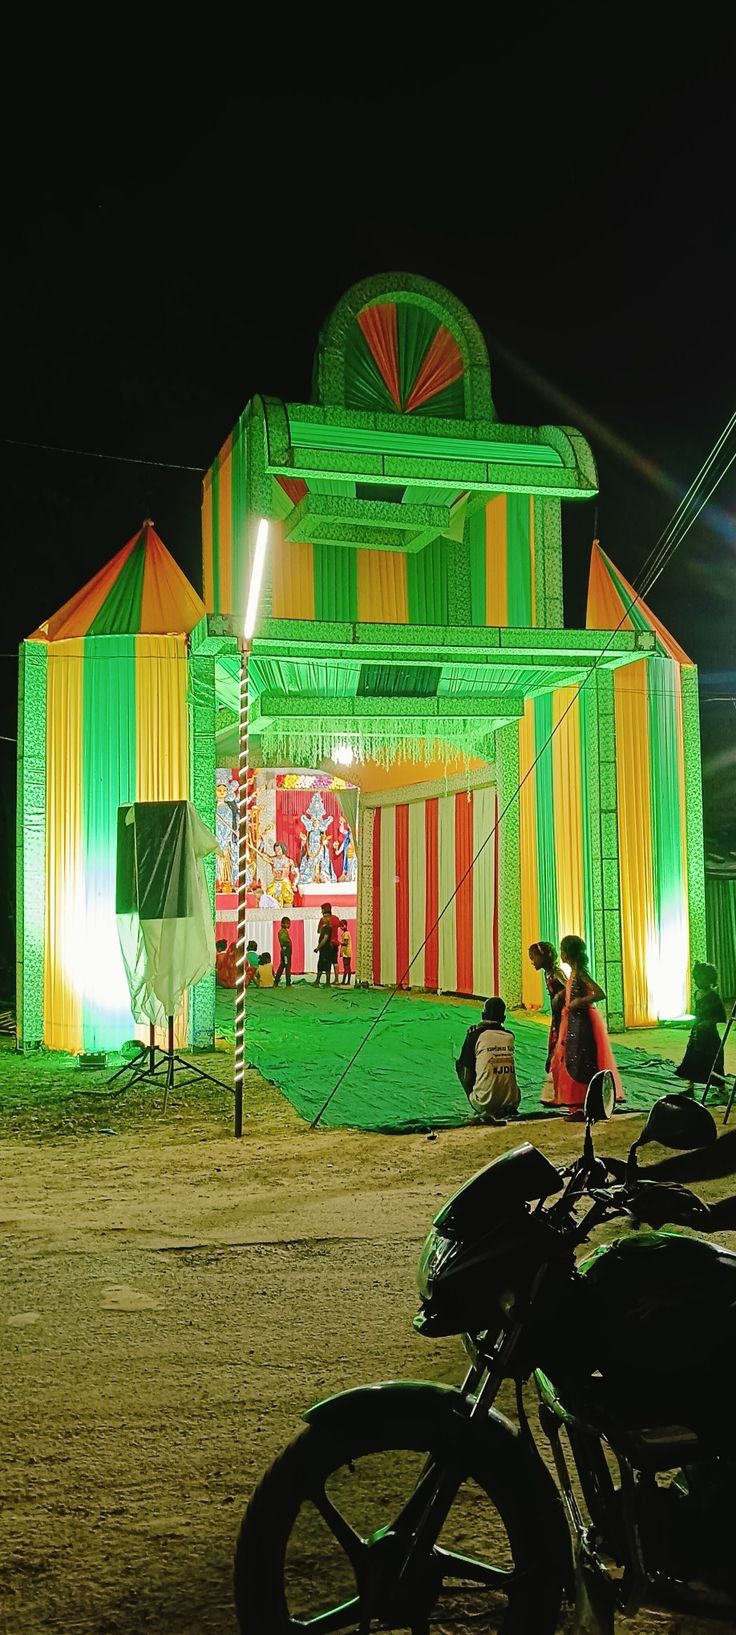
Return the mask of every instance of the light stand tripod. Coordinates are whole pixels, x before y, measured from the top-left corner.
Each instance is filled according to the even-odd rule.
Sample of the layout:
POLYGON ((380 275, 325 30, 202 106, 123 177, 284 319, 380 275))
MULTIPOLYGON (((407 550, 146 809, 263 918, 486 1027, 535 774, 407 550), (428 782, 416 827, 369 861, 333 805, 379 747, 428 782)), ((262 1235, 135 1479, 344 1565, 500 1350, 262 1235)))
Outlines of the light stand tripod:
POLYGON ((202 1079, 217 1085, 231 1093, 231 1087, 193 1062, 187 1060, 176 1052, 174 1038, 174 1017, 170 1015, 167 1019, 167 1044, 165 1050, 157 1046, 155 1025, 150 1024, 148 1045, 141 1044, 139 1055, 117 1069, 108 1082, 110 1085, 127 1074, 131 1076, 119 1088, 126 1089, 141 1079, 164 1081, 164 1093, 163 1112, 167 1110, 169 1092, 175 1088, 177 1067, 191 1076, 178 1081, 179 1088, 202 1079))
MULTIPOLYGON (((715 1067, 722 1050, 725 1054, 725 1046, 732 1028, 736 1019, 736 1000, 734 1000, 731 1013, 727 1021, 721 1044, 721 1049, 716 1053, 700 1102, 705 1103, 708 1092, 715 1074, 715 1067)), ((734 1075, 733 1084, 724 1117, 724 1125, 728 1122, 736 1094, 736 1075, 734 1075)))

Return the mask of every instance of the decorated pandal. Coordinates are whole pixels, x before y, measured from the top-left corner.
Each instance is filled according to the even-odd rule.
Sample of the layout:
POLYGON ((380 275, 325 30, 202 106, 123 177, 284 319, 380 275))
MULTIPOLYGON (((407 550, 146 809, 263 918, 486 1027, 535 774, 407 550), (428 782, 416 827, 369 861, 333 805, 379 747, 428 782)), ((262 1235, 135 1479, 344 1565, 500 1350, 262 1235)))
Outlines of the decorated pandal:
MULTIPOLYGON (((246 848, 247 936, 274 957, 281 916, 291 921, 295 973, 314 970, 318 907, 327 899, 353 932, 354 969, 361 983, 463 995, 501 993, 508 1007, 542 1008, 546 993, 525 952, 532 941, 584 935, 612 1029, 650 1026, 688 1011, 690 965, 707 956, 697 673, 687 654, 631 588, 597 540, 591 547, 585 628, 564 625, 562 528, 565 507, 590 502, 598 487, 594 453, 574 427, 503 424, 494 404, 487 344, 471 315, 449 291, 416 275, 382 275, 356 284, 337 304, 319 336, 310 403, 256 395, 246 406, 203 481, 201 597, 148 523, 21 646, 18 748, 18 1036, 21 1047, 91 1052, 118 1048, 133 1032, 115 923, 115 842, 118 807, 133 801, 190 800, 218 843, 205 865, 218 937, 230 943, 235 933, 239 720, 243 621, 260 518, 268 522, 268 559, 248 662, 250 814, 246 848)), ((193 985, 177 1023, 180 1039, 207 1049, 215 1038, 215 971, 193 985)))
MULTIPOLYGON (((246 839, 247 938, 255 940, 260 952, 269 952, 278 965, 278 932, 283 915, 289 917, 293 952, 292 975, 316 972, 317 928, 323 902, 329 900, 339 918, 344 918, 355 944, 357 907, 357 849, 354 836, 357 810, 357 790, 341 778, 324 773, 269 770, 253 772, 246 839)), ((238 845, 237 814, 239 785, 237 767, 217 770, 216 834, 219 848, 216 864, 216 937, 229 945, 237 934, 238 845)))

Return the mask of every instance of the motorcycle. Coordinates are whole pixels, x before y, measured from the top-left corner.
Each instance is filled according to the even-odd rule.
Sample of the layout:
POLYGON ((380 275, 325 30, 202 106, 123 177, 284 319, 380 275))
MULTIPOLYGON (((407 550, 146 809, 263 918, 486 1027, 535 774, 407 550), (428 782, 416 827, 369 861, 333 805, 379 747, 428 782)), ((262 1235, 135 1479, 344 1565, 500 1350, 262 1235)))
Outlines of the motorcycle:
POLYGON ((677 1179, 720 1169, 707 1154, 724 1147, 708 1109, 680 1094, 658 1100, 625 1162, 596 1155, 592 1130, 614 1111, 611 1076, 597 1075, 587 1094, 582 1155, 560 1170, 528 1142, 499 1156, 460 1188, 438 1213, 420 1254, 417 1332, 426 1337, 461 1336, 469 1364, 461 1386, 396 1381, 347 1391, 309 1409, 306 1429, 276 1460, 255 1491, 242 1522, 235 1558, 235 1596, 241 1635, 293 1635, 402 1630, 418 1635, 483 1628, 509 1635, 553 1635, 566 1602, 576 1635, 613 1635, 617 1616, 660 1607, 736 1624, 736 1558, 730 1528, 736 1480, 736 1415, 729 1406, 731 1362, 736 1355, 736 1255, 699 1238, 660 1230, 674 1225, 705 1233, 736 1222, 736 1200, 709 1207, 677 1179), (637 1229, 578 1255, 593 1232, 623 1217, 637 1229), (643 1169, 639 1149, 652 1140, 683 1155, 643 1169), (526 1402, 535 1393, 545 1456, 532 1433, 526 1402), (500 1391, 515 1397, 515 1424, 495 1406, 500 1391))

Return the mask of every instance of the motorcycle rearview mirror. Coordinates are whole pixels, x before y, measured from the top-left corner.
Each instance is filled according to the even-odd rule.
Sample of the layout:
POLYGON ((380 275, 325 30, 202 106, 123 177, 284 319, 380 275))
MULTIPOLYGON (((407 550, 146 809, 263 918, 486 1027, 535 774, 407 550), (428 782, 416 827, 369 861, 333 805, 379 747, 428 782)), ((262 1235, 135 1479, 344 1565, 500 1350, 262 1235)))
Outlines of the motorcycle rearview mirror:
POLYGON ((654 1142, 675 1150, 689 1150, 710 1146, 717 1138, 717 1131, 714 1119, 707 1108, 684 1093, 673 1093, 660 1098, 651 1109, 639 1139, 640 1145, 654 1142))
POLYGON ((687 1151, 709 1147, 717 1140, 717 1129, 712 1115, 708 1109, 684 1093, 673 1093, 660 1098, 652 1107, 639 1137, 630 1150, 627 1162, 627 1180, 631 1181, 635 1177, 637 1168, 637 1149, 642 1145, 653 1142, 678 1151, 687 1151))
POLYGON ((615 1105, 615 1085, 612 1073, 608 1070, 595 1072, 590 1081, 585 1099, 584 1108, 585 1121, 587 1125, 608 1120, 612 1116, 615 1105))
POLYGON ((592 1135, 592 1125, 606 1120, 611 1117, 615 1104, 615 1085, 612 1074, 607 1069, 594 1074, 589 1083, 584 1105, 585 1135, 583 1150, 583 1163, 589 1180, 599 1178, 603 1184, 607 1177, 606 1165, 595 1157, 592 1135))

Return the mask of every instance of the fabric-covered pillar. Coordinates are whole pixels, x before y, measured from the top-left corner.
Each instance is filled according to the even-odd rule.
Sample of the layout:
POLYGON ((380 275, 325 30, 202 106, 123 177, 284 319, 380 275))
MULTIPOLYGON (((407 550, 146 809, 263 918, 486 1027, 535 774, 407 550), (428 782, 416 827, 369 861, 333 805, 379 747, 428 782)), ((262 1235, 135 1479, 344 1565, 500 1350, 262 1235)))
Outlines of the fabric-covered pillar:
POLYGON ((585 801, 590 837, 587 858, 592 904, 593 945, 592 970, 607 994, 606 1005, 608 1025, 614 1031, 624 1027, 624 981, 622 959, 618 834, 618 794, 614 684, 612 672, 599 669, 582 690, 585 698, 586 753, 584 759, 585 801))
MULTIPOLYGON (((203 650, 196 638, 202 627, 192 633, 189 663, 189 727, 190 797, 204 823, 214 831, 215 824, 217 752, 215 734, 216 697, 215 682, 216 655, 203 650)), ((201 979, 191 990, 189 1020, 190 1043, 194 1048, 211 1049, 214 1044, 215 1014, 215 971, 201 979)), ((212 913, 214 920, 216 859, 213 855, 203 860, 212 913)))
POLYGON ((46 765, 47 645, 40 642, 23 642, 19 654, 19 683, 16 826, 16 927, 17 931, 16 1006, 17 1045, 24 1051, 42 1046, 44 1033, 44 938, 46 887, 46 765))
POLYGON ((533 500, 534 526, 534 573, 536 616, 536 625, 541 629, 563 628, 564 622, 562 564, 561 513, 560 502, 553 498, 538 497, 533 500))
POLYGON ((372 979, 373 941, 373 854, 375 810, 362 806, 357 845, 358 861, 357 893, 356 982, 370 983, 372 979))
POLYGON ((522 993, 521 958, 521 867, 519 798, 517 793, 519 781, 519 735, 517 722, 512 722, 496 731, 495 737, 498 790, 499 826, 497 834, 499 878, 499 951, 498 990, 509 1008, 520 1004, 522 993))

